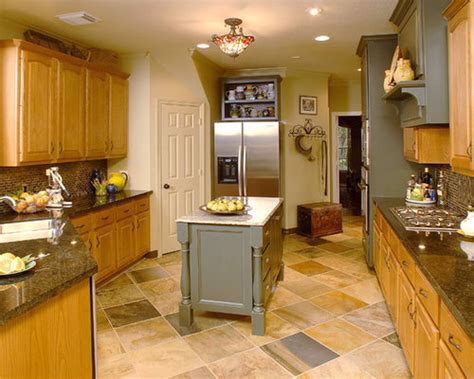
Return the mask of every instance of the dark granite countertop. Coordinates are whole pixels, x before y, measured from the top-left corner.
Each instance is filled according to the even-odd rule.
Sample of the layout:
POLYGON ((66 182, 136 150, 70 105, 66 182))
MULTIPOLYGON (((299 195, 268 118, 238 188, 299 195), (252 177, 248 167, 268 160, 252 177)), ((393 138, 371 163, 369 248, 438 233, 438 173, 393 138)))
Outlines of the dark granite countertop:
POLYGON ((420 269, 440 296, 442 300, 467 334, 474 340, 474 261, 468 261, 465 251, 474 249, 474 241, 465 239, 455 233, 442 233, 442 235, 432 232, 428 235, 424 232, 407 231, 389 208, 406 205, 404 200, 395 198, 375 198, 374 202, 392 227, 405 247, 414 258, 420 269), (419 249, 420 245, 425 245, 425 249, 419 249))
POLYGON ((97 272, 97 264, 88 249, 84 244, 70 222, 69 217, 96 210, 151 193, 151 191, 124 191, 112 197, 107 197, 102 199, 91 196, 74 199, 72 208, 65 209, 63 213, 54 215, 46 211, 31 215, 0 214, 0 224, 13 222, 55 218, 64 225, 63 233, 58 239, 57 244, 50 243, 45 239, 5 243, 0 243, 0 254, 10 252, 21 257, 31 254, 36 257, 40 254, 46 255, 37 261, 36 267, 29 272, 6 278, 0 277, 0 325, 4 325, 5 323, 84 280, 97 272))

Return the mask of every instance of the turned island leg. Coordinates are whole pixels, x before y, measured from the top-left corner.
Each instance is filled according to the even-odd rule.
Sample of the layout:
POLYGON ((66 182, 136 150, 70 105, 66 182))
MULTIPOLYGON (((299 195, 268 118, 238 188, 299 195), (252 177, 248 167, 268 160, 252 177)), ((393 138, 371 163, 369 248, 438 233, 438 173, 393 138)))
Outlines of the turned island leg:
POLYGON ((263 289, 262 266, 262 247, 256 247, 258 248, 252 247, 253 255, 253 306, 251 318, 252 322, 252 334, 257 335, 263 336, 265 333, 265 310, 263 304, 263 289))
POLYGON ((193 322, 193 311, 191 305, 191 294, 190 271, 190 254, 188 232, 188 225, 184 224, 178 223, 178 239, 181 244, 182 261, 181 284, 182 301, 179 306, 179 322, 180 326, 190 327, 193 322))

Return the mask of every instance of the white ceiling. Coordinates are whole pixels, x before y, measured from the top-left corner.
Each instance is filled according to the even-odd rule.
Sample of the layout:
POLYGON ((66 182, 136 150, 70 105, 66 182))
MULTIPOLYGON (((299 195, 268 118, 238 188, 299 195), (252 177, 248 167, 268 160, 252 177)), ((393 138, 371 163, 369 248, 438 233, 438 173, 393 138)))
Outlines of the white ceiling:
POLYGON ((172 47, 185 50, 194 47, 196 43, 209 41, 210 35, 226 33, 223 20, 228 17, 238 17, 244 20, 244 33, 256 36, 256 42, 235 60, 224 55, 214 46, 201 52, 222 67, 232 69, 239 68, 286 67, 331 73, 335 79, 353 79, 358 77, 359 60, 354 53, 361 35, 390 33, 395 30, 388 20, 397 0, 219 0, 0 0, 0 15, 11 20, 52 32, 89 45, 116 50, 121 53, 131 53, 147 51, 163 54, 163 50, 172 47), (56 20, 56 14, 84 10, 104 20, 100 24, 81 26, 70 26, 56 20), (305 10, 313 5, 323 9, 323 13, 315 17, 310 16, 305 10), (331 41, 318 44, 312 39, 319 34, 331 35, 331 41), (298 54, 301 59, 291 59, 298 54))

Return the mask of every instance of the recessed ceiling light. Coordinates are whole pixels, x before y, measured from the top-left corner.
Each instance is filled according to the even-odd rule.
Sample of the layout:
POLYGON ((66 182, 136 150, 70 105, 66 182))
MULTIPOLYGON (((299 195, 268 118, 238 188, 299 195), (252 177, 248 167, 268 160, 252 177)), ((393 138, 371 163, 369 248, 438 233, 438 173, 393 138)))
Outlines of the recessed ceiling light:
POLYGON ((90 14, 84 11, 78 11, 80 12, 75 12, 58 15, 55 17, 62 21, 68 24, 76 26, 79 25, 84 25, 97 23, 103 20, 90 14))
POLYGON ((312 8, 308 8, 307 11, 311 16, 316 16, 322 13, 322 9, 317 7, 310 7, 312 8))
POLYGON ((358 72, 362 72, 360 71, 363 69, 359 68, 357 70, 358 72))
POLYGON ((198 48, 203 49, 207 49, 211 46, 209 44, 205 43, 200 43, 195 46, 198 48))
POLYGON ((324 42, 330 40, 330 37, 326 35, 322 35, 315 37, 315 40, 319 42, 324 42))
POLYGON ((290 57, 293 59, 299 59, 302 57, 298 55, 290 57))

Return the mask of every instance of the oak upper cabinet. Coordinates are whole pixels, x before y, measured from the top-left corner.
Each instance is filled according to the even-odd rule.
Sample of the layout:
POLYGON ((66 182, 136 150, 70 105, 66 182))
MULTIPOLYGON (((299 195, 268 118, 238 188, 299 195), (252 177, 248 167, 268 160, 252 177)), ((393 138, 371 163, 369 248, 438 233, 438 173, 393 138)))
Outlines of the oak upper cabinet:
POLYGON ((403 128, 404 144, 404 156, 406 160, 417 163, 426 164, 449 164, 450 155, 449 128, 446 126, 427 126, 425 127, 417 127, 403 128))
POLYGON ((472 160, 472 142, 473 116, 472 112, 473 100, 472 94, 473 84, 472 59, 473 47, 471 37, 473 32, 472 19, 472 5, 470 1, 462 0, 453 0, 443 14, 448 21, 449 79, 450 134, 451 146, 451 165, 454 171, 460 172, 465 174, 474 175, 472 160))
POLYGON ((86 70, 84 66, 73 64, 67 62, 59 61, 59 76, 58 74, 59 101, 57 147, 57 152, 56 156, 58 161, 84 158, 85 154, 85 118, 86 114, 85 105, 86 70))
POLYGON ((412 372, 413 372, 414 363, 415 341, 415 306, 416 308, 415 299, 415 292, 413 287, 406 276, 403 271, 399 270, 398 305, 399 305, 398 330, 399 338, 406 356, 407 362, 412 372))
POLYGON ((128 80, 118 76, 110 75, 110 84, 109 88, 110 104, 110 113, 109 146, 108 157, 119 157, 127 155, 128 141, 128 80))
POLYGON ((87 69, 87 95, 86 112, 87 116, 86 121, 86 154, 87 158, 105 158, 109 149, 109 78, 106 72, 87 69))
POLYGON ((26 50, 21 50, 20 53, 21 80, 20 109, 21 114, 20 118, 19 149, 21 163, 41 162, 53 160, 56 147, 55 142, 56 109, 57 99, 56 93, 57 61, 50 56, 26 50))

